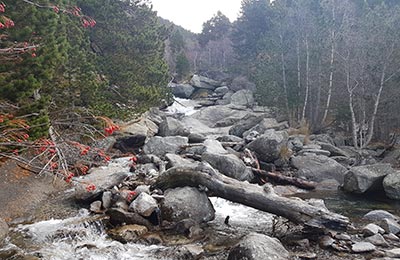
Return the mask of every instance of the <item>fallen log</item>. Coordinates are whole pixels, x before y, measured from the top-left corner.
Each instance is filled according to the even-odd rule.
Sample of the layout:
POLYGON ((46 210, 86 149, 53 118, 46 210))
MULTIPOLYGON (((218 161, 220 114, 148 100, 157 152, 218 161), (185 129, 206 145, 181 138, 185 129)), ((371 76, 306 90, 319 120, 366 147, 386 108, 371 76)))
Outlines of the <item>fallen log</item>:
POLYGON ((261 177, 271 180, 277 183, 277 184, 288 185, 292 185, 302 189, 308 190, 312 190, 316 188, 316 183, 314 182, 294 177, 285 176, 281 174, 272 172, 269 172, 262 170, 252 168, 253 173, 257 174, 261 177))
POLYGON ((210 194, 266 212, 284 217, 297 224, 302 224, 308 227, 321 229, 345 230, 350 226, 349 218, 332 212, 323 208, 314 206, 309 203, 298 198, 290 198, 282 197, 274 193, 272 188, 269 184, 261 186, 235 180, 204 166, 198 166, 196 167, 187 167, 171 168, 160 176, 152 187, 154 189, 158 189, 165 190, 171 188, 187 186, 196 187, 202 186, 206 188, 210 194))

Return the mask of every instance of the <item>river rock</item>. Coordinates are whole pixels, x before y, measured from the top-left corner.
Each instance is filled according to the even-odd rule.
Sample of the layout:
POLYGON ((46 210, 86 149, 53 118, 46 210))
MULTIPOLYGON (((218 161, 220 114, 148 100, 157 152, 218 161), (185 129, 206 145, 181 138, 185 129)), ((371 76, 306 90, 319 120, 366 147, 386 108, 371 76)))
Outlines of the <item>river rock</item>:
POLYGON ((128 152, 132 151, 132 148, 138 148, 143 146, 148 137, 154 136, 158 131, 158 125, 151 120, 147 118, 143 118, 138 122, 130 123, 124 124, 126 125, 121 126, 120 134, 116 138, 116 143, 114 147, 124 152, 128 152))
POLYGON ((388 247, 389 245, 388 243, 381 234, 375 234, 375 235, 368 237, 364 240, 367 242, 369 242, 376 246, 388 247))
POLYGON ((130 212, 120 208, 112 208, 107 210, 106 210, 105 214, 110 218, 109 220, 112 225, 116 226, 125 225, 136 224, 145 226, 148 228, 152 228, 153 226, 148 220, 142 217, 142 216, 135 212, 130 212))
POLYGON ((400 248, 396 248, 389 250, 385 251, 387 256, 390 257, 395 258, 397 258, 395 259, 400 258, 400 248))
POLYGON ((166 154, 166 160, 168 161, 167 166, 168 169, 174 167, 180 167, 190 165, 196 163, 188 159, 183 158, 179 155, 175 154, 166 154))
POLYGON ((229 177, 242 181, 252 181, 253 177, 252 171, 248 169, 244 163, 237 156, 230 154, 220 154, 205 152, 202 156, 202 160, 208 162, 212 167, 216 169, 223 174, 229 177))
POLYGON ((290 259, 289 252, 286 250, 278 239, 270 237, 266 235, 255 233, 250 233, 243 238, 237 245, 232 248, 228 256, 228 260, 241 260, 245 259, 258 260, 286 260, 290 259))
POLYGON ((188 136, 190 133, 189 129, 186 128, 181 122, 174 118, 170 117, 166 117, 162 122, 159 127, 158 135, 165 137, 168 136, 188 136))
POLYGON ((0 218, 0 245, 2 244, 3 240, 7 237, 9 228, 7 224, 4 220, 0 218))
POLYGON ((364 219, 372 221, 379 221, 386 218, 387 219, 397 220, 400 218, 384 210, 373 210, 364 215, 363 218, 364 219))
POLYGON ((102 198, 102 202, 103 208, 107 209, 111 207, 113 202, 113 195, 111 191, 105 191, 104 193, 103 191, 102 198))
POLYGON ((278 123, 276 119, 274 118, 263 118, 259 123, 243 133, 243 137, 246 137, 250 132, 255 131, 261 134, 263 134, 266 130, 271 129, 278 130, 276 131, 282 130, 286 128, 286 125, 281 123, 278 123))
POLYGON ((91 203, 90 206, 90 211, 96 213, 102 213, 101 206, 102 208, 102 202, 100 201, 95 201, 91 203))
POLYGON ((385 230, 379 226, 375 224, 371 223, 367 225, 362 229, 363 234, 365 237, 372 236, 378 234, 384 234, 385 232, 385 230))
POLYGON ((331 157, 332 156, 337 156, 350 157, 350 154, 343 150, 335 146, 330 143, 322 142, 317 142, 317 144, 321 146, 321 149, 330 152, 331 157))
POLYGON ((221 85, 220 83, 216 81, 203 76, 195 75, 193 75, 190 81, 190 84, 195 87, 198 88, 205 89, 214 90, 221 85))
POLYGON ((358 242, 352 245, 352 251, 355 253, 364 253, 374 251, 376 250, 376 246, 369 242, 358 242))
POLYGON ((395 220, 386 218, 384 219, 383 219, 377 224, 381 227, 387 232, 385 233, 391 233, 396 235, 396 234, 400 233, 400 225, 395 220))
POLYGON ((219 87, 214 90, 214 93, 218 96, 223 96, 229 92, 229 88, 226 86, 221 86, 223 87, 219 87))
POLYGON ((383 183, 383 187, 385 191, 387 197, 391 198, 392 199, 400 200, 400 171, 396 171, 392 173, 391 173, 384 178, 383 183))
POLYGON ((216 139, 220 142, 243 142, 243 139, 239 137, 232 135, 223 135, 225 136, 221 136, 216 139))
POLYGON ((110 229, 112 230, 108 231, 108 235, 115 240, 119 241, 123 243, 136 242, 140 239, 140 237, 148 232, 148 231, 147 227, 140 225, 132 224, 134 225, 126 225, 119 227, 115 229, 110 229))
POLYGON ((78 177, 74 177, 76 184, 74 188, 74 196, 76 200, 80 201, 91 202, 97 197, 99 197, 102 192, 119 184, 127 177, 130 175, 129 168, 116 164, 110 164, 106 166, 90 169, 87 175, 78 177), (81 183, 94 184, 95 189, 88 191, 86 186, 81 183))
POLYGON ((188 84, 176 84, 172 83, 168 85, 170 86, 172 90, 172 94, 176 97, 182 98, 189 99, 193 93, 195 89, 192 85, 188 84))
POLYGON ((248 114, 241 119, 233 126, 229 129, 229 133, 230 135, 234 135, 239 137, 243 137, 243 134, 247 131, 254 127, 258 124, 264 119, 266 115, 264 114, 258 115, 252 114, 248 114))
POLYGON ((176 153, 180 150, 181 146, 187 145, 188 143, 188 137, 174 136, 162 137, 156 136, 151 138, 150 138, 146 144, 144 145, 143 150, 146 154, 153 154, 157 156, 165 156, 165 154, 170 153, 176 153))
POLYGON ((205 193, 201 192, 197 189, 192 187, 183 187, 181 188, 170 189, 165 192, 165 197, 161 207, 162 216, 163 220, 174 222, 178 222, 185 219, 191 219, 198 223, 207 222, 213 220, 215 217, 215 211, 210 201, 205 193))
POLYGON ((189 143, 203 143, 206 139, 206 138, 203 134, 197 133, 191 133, 191 135, 190 133, 188 137, 189 139, 189 143))
POLYGON ((227 118, 231 118, 239 120, 245 116, 249 113, 245 111, 236 109, 230 105, 219 105, 215 106, 212 106, 204 108, 192 115, 192 119, 193 118, 197 119, 204 123, 208 126, 210 127, 214 127, 216 123, 217 122, 223 120, 227 118))
POLYGON ((370 165, 353 167, 345 174, 344 181, 343 189, 348 192, 355 193, 359 194, 367 192, 372 191, 382 190, 382 182, 385 176, 389 174, 394 172, 394 171, 389 164, 373 164, 375 165, 370 165))
POLYGON ((248 144, 247 147, 248 148, 256 153, 258 158, 262 161, 267 162, 273 162, 279 158, 281 149, 286 143, 288 136, 287 132, 283 131, 276 131, 272 129, 268 130, 262 135, 255 140, 248 144))
POLYGON ((319 182, 329 179, 337 180, 339 184, 343 184, 344 175, 347 170, 345 167, 338 163, 334 160, 328 157, 321 155, 308 154, 301 156, 296 156, 291 159, 291 165, 298 170, 295 174, 298 177, 304 177, 311 180, 319 182))
POLYGON ((151 196, 148 194, 144 192, 142 192, 132 201, 129 207, 129 211, 130 210, 137 213, 145 217, 149 217, 158 207, 157 201, 151 196))
POLYGON ((240 90, 236 92, 231 96, 231 104, 241 106, 252 107, 255 103, 253 92, 250 90, 240 90))
POLYGON ((297 153, 299 154, 297 155, 313 154, 317 155, 321 155, 329 157, 330 156, 330 152, 328 151, 323 150, 319 149, 303 149, 297 153))

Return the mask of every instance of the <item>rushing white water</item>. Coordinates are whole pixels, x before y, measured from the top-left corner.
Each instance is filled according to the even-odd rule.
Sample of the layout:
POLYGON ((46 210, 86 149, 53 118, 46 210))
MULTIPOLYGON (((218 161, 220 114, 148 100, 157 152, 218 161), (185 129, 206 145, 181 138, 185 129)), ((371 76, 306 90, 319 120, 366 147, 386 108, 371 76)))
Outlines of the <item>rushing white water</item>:
POLYGON ((216 212, 216 218, 214 222, 223 223, 226 217, 229 216, 229 223, 233 228, 238 229, 257 231, 269 231, 272 224, 273 215, 260 211, 250 207, 245 206, 241 204, 231 202, 221 198, 213 197, 210 199, 213 205, 216 212))
POLYGON ((192 100, 179 98, 175 98, 175 100, 173 104, 167 108, 167 114, 184 114, 187 116, 189 116, 197 112, 195 109, 196 104, 197 105, 196 101, 192 100))
POLYGON ((83 210, 75 217, 62 220, 49 220, 27 225, 19 225, 13 232, 21 234, 24 238, 25 247, 23 251, 28 254, 40 255, 41 259, 56 260, 72 260, 79 259, 100 260, 119 259, 124 260, 161 259, 153 257, 153 251, 163 249, 159 246, 150 246, 132 243, 124 244, 110 239, 105 232, 101 221, 97 220, 90 216, 87 210, 83 210))

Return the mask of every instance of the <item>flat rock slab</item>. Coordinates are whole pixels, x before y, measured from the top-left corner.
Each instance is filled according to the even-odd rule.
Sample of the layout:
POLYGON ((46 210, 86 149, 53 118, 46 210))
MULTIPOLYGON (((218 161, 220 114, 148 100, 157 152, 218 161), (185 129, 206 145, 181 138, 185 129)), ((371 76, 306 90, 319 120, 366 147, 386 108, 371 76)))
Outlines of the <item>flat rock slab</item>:
POLYGON ((352 251, 355 253, 362 253, 371 252, 376 250, 376 246, 369 242, 359 242, 352 245, 352 251))

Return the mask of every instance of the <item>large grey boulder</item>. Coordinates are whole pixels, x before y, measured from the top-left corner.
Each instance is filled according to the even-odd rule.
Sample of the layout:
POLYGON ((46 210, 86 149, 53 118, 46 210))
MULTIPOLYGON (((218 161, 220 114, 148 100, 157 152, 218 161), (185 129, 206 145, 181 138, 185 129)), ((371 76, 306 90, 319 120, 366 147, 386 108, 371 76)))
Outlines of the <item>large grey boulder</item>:
POLYGON ((250 132, 255 131, 261 134, 263 134, 266 130, 271 129, 277 130, 277 131, 285 129, 287 125, 287 122, 280 123, 279 124, 275 118, 263 118, 259 123, 242 134, 245 138, 250 132))
POLYGON ((269 236, 257 233, 251 233, 246 236, 235 246, 231 250, 228 257, 228 260, 246 260, 244 259, 253 260, 287 260, 291 259, 288 251, 286 250, 278 239, 270 237, 269 236))
POLYGON ((178 222, 185 219, 191 219, 198 223, 207 222, 213 220, 215 217, 215 211, 210 201, 205 193, 201 192, 197 189, 192 187, 184 187, 180 188, 170 189, 165 192, 165 197, 162 203, 161 210, 162 214, 162 218, 167 221, 174 222, 178 222))
POLYGON ((172 89, 172 94, 176 97, 183 98, 187 99, 190 98, 193 93, 195 89, 192 85, 188 84, 176 84, 172 83, 170 86, 172 89))
POLYGON ((390 164, 376 164, 374 165, 369 165, 353 167, 345 174, 344 181, 343 189, 348 192, 359 194, 367 192, 372 191, 382 190, 382 182, 385 176, 394 172, 396 172, 392 168, 390 164))
POLYGON ((9 228, 7 224, 4 220, 0 218, 0 245, 1 245, 3 241, 6 237, 8 234, 8 230, 9 228))
POLYGON ((304 177, 311 180, 319 182, 329 179, 335 179, 339 184, 343 184, 344 176, 347 170, 345 167, 338 163, 334 160, 322 155, 306 154, 307 155, 298 156, 291 158, 291 165, 299 170, 295 173, 297 177, 304 177))
POLYGON ((190 84, 196 88, 213 90, 222 85, 220 83, 216 81, 203 76, 195 75, 193 75, 190 81, 190 84))
POLYGON ((127 177, 130 175, 129 168, 123 165, 121 165, 114 163, 116 164, 110 164, 106 166, 95 168, 90 169, 87 175, 73 178, 75 185, 73 195, 75 199, 79 201, 92 202, 94 198, 98 197, 102 192, 119 184, 127 177), (84 183, 89 185, 93 184, 95 188, 94 190, 88 190, 86 186, 82 184, 84 183))
POLYGON ((387 196, 388 197, 392 199, 400 200, 400 171, 393 171, 395 172, 391 173, 384 178, 383 183, 383 187, 387 196))
POLYGON ((230 135, 234 135, 239 137, 243 137, 243 134, 247 131, 254 127, 258 124, 264 119, 266 115, 265 114, 257 115, 253 114, 249 114, 247 115, 241 119, 234 125, 229 129, 229 133, 230 135))
POLYGON ((396 220, 400 219, 396 216, 384 210, 373 210, 364 215, 363 218, 364 219, 372 221, 379 221, 383 219, 389 219, 396 220))
POLYGON ((162 122, 159 127, 158 135, 165 137, 168 136, 188 136, 190 133, 189 129, 188 129, 178 120, 174 118, 170 117, 166 117, 162 122))
POLYGON ((229 88, 227 86, 224 86, 216 88, 214 92, 216 96, 222 96, 226 95, 229 91, 229 88))
POLYGON ((223 174, 227 176, 241 181, 246 181, 244 180, 250 181, 254 178, 251 170, 247 168, 245 164, 237 156, 230 154, 223 154, 209 153, 207 152, 202 154, 202 161, 208 162, 212 167, 216 169, 223 174))
POLYGON ((268 130, 262 135, 255 140, 248 144, 246 147, 253 151, 257 154, 258 159, 265 162, 273 162, 278 159, 279 159, 280 155, 281 148, 286 144, 288 136, 287 132, 283 131, 276 131, 272 129, 268 130))
POLYGON ((165 154, 170 153, 176 153, 180 150, 181 146, 187 145, 188 143, 188 137, 174 136, 162 137, 156 136, 151 138, 150 138, 143 148, 144 153, 149 154, 153 154, 157 156, 165 156, 165 154))
POLYGON ((238 120, 242 118, 249 113, 247 112, 242 110, 238 110, 233 107, 229 105, 216 105, 218 106, 213 106, 207 107, 192 115, 192 117, 199 120, 207 125, 211 127, 214 127, 217 122, 227 118, 232 118, 233 120, 237 119, 238 120))
POLYGON ((121 130, 119 131, 119 135, 116 136, 116 144, 113 146, 123 152, 131 152, 133 148, 138 148, 144 145, 145 141, 149 138, 155 135, 159 130, 158 125, 151 120, 147 118, 142 118, 139 122, 127 123, 125 125, 121 126, 121 130))
POLYGON ((252 106, 255 104, 254 95, 253 97, 253 92, 249 90, 239 90, 231 96, 231 104, 241 106, 251 107, 252 106))
POLYGON ((330 156, 337 156, 350 157, 350 154, 343 150, 329 143, 321 142, 317 142, 318 145, 320 145, 321 149, 326 151, 330 152, 330 156))
POLYGON ((181 167, 194 164, 195 162, 192 161, 188 159, 183 158, 179 155, 175 154, 166 154, 165 157, 168 162, 167 164, 167 168, 177 167, 181 167))

